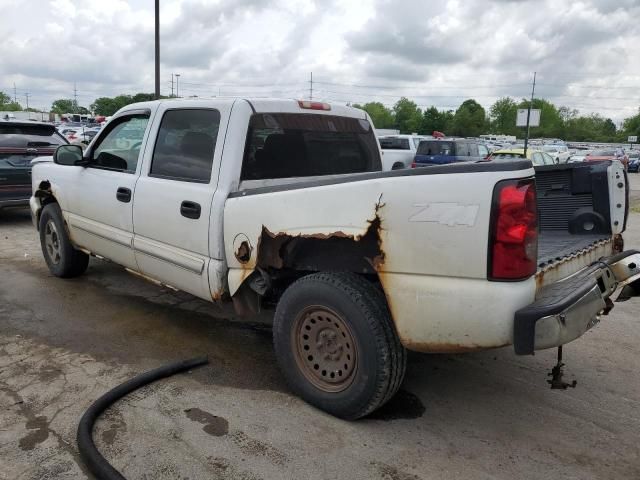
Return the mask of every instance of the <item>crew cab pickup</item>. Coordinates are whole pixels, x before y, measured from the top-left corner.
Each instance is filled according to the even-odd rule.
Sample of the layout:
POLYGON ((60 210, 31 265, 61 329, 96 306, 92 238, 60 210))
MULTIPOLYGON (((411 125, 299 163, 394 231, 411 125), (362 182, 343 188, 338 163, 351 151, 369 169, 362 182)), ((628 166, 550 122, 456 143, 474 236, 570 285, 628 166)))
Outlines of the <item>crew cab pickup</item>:
POLYGON ((380 149, 369 116, 359 109, 306 101, 229 98, 187 100, 175 99, 129 105, 117 112, 84 152, 76 145, 59 146, 52 158, 34 159, 31 208, 48 268, 58 278, 82 275, 91 255, 115 262, 138 274, 212 302, 232 302, 239 315, 274 308, 273 335, 277 361, 292 390, 310 403, 342 418, 355 419, 368 414, 392 397, 403 381, 407 349, 422 352, 461 352, 513 345, 517 354, 532 354, 535 350, 559 346, 580 336, 611 308, 610 296, 625 283, 624 295, 633 297, 640 272, 640 253, 621 249, 626 219, 626 177, 621 165, 613 162, 533 168, 529 161, 465 163, 382 172, 380 149))

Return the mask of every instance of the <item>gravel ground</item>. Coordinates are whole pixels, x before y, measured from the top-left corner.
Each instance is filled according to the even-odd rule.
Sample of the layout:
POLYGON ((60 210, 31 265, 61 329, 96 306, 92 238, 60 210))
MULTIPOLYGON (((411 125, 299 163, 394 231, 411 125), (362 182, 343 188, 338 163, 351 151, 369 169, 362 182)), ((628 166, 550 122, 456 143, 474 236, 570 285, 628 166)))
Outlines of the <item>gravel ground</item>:
MULTIPOLYGON (((555 351, 540 351, 533 357, 516 357, 510 348, 462 355, 410 355, 407 377, 399 394, 381 412, 359 422, 344 422, 317 411, 289 393, 276 367, 269 330, 262 319, 247 324, 234 320, 229 313, 185 294, 164 290, 127 273, 114 265, 92 259, 87 275, 73 280, 60 280, 48 274, 28 212, 22 210, 0 211, 0 479, 89 478, 78 457, 74 436, 80 416, 95 398, 132 375, 177 359, 208 353, 211 365, 140 389, 110 409, 97 425, 94 437, 107 458, 130 479, 299 479, 378 479, 397 480, 458 478, 489 479, 640 479, 640 332, 640 299, 621 303, 595 328, 565 349, 568 379, 578 379, 578 388, 565 391, 548 390, 545 373, 554 363, 555 351)), ((640 247, 640 213, 632 213, 626 237, 627 247, 640 247)), ((640 175, 631 175, 634 204, 640 208, 640 175)))

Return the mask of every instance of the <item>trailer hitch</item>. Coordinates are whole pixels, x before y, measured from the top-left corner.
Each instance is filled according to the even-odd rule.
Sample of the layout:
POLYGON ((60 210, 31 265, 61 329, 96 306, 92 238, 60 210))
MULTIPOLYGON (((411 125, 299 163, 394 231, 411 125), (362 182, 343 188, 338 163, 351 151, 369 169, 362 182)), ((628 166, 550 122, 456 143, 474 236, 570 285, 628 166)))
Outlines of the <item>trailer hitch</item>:
POLYGON ((557 359, 557 363, 547 375, 552 378, 546 382, 550 384, 550 389, 559 389, 566 390, 568 387, 575 388, 577 384, 577 380, 574 380, 570 383, 563 381, 563 375, 564 373, 563 368, 565 364, 562 361, 562 344, 558 348, 557 359))

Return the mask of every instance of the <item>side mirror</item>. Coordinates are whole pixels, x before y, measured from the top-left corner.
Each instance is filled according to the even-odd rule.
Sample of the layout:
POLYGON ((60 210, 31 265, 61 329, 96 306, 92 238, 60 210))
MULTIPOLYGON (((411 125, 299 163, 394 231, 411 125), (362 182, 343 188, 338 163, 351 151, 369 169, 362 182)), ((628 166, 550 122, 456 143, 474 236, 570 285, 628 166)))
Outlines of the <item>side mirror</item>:
POLYGON ((54 163, 67 166, 86 165, 86 162, 83 157, 83 151, 80 145, 74 145, 68 144, 70 145, 62 145, 58 147, 54 153, 53 157, 54 163))

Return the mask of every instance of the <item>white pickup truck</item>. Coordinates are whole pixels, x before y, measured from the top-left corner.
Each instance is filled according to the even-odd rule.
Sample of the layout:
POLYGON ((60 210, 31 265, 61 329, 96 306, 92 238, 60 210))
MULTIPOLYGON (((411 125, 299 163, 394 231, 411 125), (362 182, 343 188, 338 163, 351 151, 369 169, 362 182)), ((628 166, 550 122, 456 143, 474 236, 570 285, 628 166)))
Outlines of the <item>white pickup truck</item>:
POLYGON ((401 169, 410 167, 414 160, 420 141, 435 138, 431 136, 407 135, 397 134, 399 135, 386 135, 378 137, 382 152, 382 168, 384 171, 401 169))
POLYGON ((361 110, 303 100, 222 99, 170 100, 134 104, 119 110, 84 152, 76 145, 61 146, 52 157, 34 159, 31 210, 50 272, 61 278, 83 274, 91 255, 112 261, 144 276, 212 302, 232 301, 239 315, 275 307, 273 334, 277 360, 293 391, 315 406, 348 420, 367 415, 394 395, 403 379, 407 349, 423 352, 462 352, 513 345, 517 354, 531 354, 537 349, 560 346, 584 334, 613 306, 609 298, 622 284, 625 298, 638 294, 640 253, 621 248, 627 210, 625 173, 617 162, 549 166, 534 170, 528 161, 467 163, 383 172, 379 147, 368 115, 361 110))

